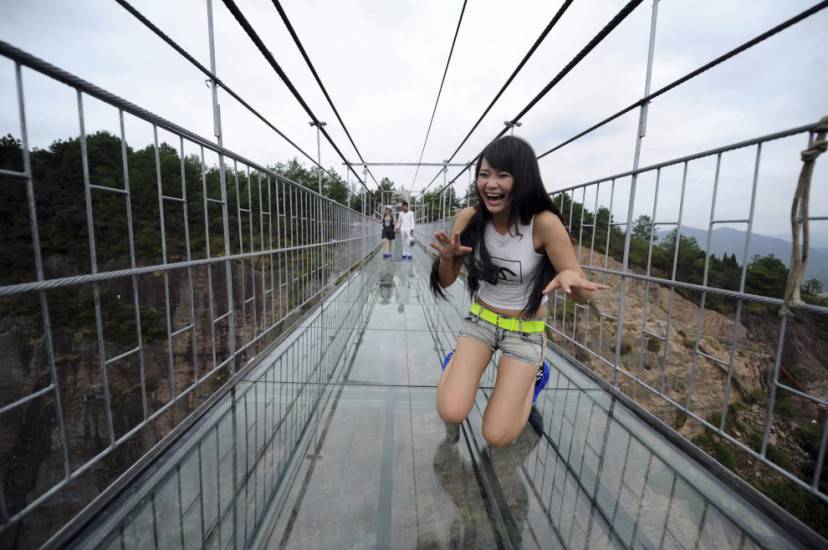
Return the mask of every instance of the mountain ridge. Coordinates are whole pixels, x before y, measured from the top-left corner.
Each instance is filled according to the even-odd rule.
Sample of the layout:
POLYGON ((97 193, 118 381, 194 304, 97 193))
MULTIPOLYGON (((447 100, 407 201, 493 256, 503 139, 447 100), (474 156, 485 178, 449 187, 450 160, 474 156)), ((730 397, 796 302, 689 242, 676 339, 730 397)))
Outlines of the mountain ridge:
MULTIPOLYGON (((742 263, 747 232, 727 227, 720 227, 713 230, 710 249, 710 253, 720 258, 726 253, 730 255, 735 254, 738 262, 742 263)), ((783 261, 787 266, 790 262, 792 243, 788 240, 777 237, 753 233, 751 237, 750 246, 746 257, 748 262, 755 255, 764 256, 772 254, 783 261)), ((805 275, 805 279, 816 278, 828 289, 828 248, 817 248, 812 246, 809 251, 809 259, 805 275)), ((681 226, 681 232, 682 236, 695 238, 701 248, 706 248, 708 230, 687 226, 681 226)), ((671 231, 659 231, 655 234, 661 240, 668 235, 671 231)))

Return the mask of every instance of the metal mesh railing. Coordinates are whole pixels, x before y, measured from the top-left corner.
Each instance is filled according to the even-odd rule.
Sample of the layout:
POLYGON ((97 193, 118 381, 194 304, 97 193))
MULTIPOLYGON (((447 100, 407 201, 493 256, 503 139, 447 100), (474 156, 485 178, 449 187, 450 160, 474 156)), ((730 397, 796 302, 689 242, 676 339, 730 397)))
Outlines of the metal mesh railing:
MULTIPOLYGON (((779 315, 789 266, 790 245, 772 254, 757 244, 763 232, 780 232, 769 224, 768 211, 778 212, 778 205, 767 204, 767 196, 782 197, 786 220, 801 150, 814 146, 817 122, 641 168, 640 155, 647 128, 649 103, 827 9, 827 2, 818 2, 656 90, 651 90, 659 2, 652 2, 643 95, 627 107, 540 154, 539 160, 638 109, 632 170, 551 192, 573 237, 578 257, 590 277, 612 286, 582 307, 558 292, 551 297, 547 320, 553 341, 574 360, 716 458, 720 462, 804 519, 810 508, 824 510, 828 499, 828 482, 824 474, 828 442, 828 395, 824 391, 827 306, 826 298, 813 291, 792 317, 779 315), (737 234, 738 243, 724 250, 713 242, 722 238, 719 227, 737 234), (757 202, 766 198, 762 215, 757 217, 757 202), (790 196, 784 182, 790 181, 790 196)), ((456 201, 445 198, 464 171, 459 172, 431 198, 432 210, 449 219, 456 211, 456 201)), ((453 220, 443 219, 419 230, 424 244, 432 240, 430 230, 450 230, 453 220)), ((826 211, 812 211, 807 219, 813 223, 828 220, 826 211)), ((814 528, 820 522, 817 511, 807 520, 814 528)), ((526 113, 526 109, 508 123, 513 124, 526 113)))
POLYGON ((3 201, 5 264, 0 296, 8 342, 0 404, 4 461, 0 482, 0 535, 5 543, 29 545, 50 534, 36 510, 52 512, 51 526, 69 520, 100 489, 109 485, 229 379, 238 376, 312 305, 320 300, 377 246, 376 222, 297 183, 2 42, 0 53, 14 62, 20 135, 4 141, 6 157, 0 175, 7 200, 3 201), (76 97, 79 134, 61 144, 67 166, 56 174, 49 165, 59 147, 33 151, 29 144, 24 78, 30 69, 68 86, 76 97), (91 131, 84 113, 90 103, 109 111, 119 127, 118 135, 91 131), (131 141, 127 129, 142 124, 151 130, 152 142, 131 141), (74 180, 71 166, 80 167, 74 180))
MULTIPOLYGON (((695 442, 734 470, 736 461, 753 460, 821 499, 828 500, 822 468, 827 446, 826 397, 819 389, 820 372, 802 373, 795 353, 786 353, 785 345, 801 348, 803 338, 824 341, 828 307, 818 296, 798 307, 794 322, 780 312, 787 268, 779 258, 751 256, 751 239, 756 233, 755 207, 763 147, 776 140, 799 138, 804 149, 812 142, 814 123, 604 178, 553 192, 551 196, 562 212, 584 271, 593 279, 610 285, 612 289, 596 294, 591 304, 579 305, 558 290, 550 299, 547 323, 552 340, 573 359, 695 442), (752 174, 747 178, 730 177, 730 194, 740 193, 748 207, 745 217, 724 217, 716 213, 723 157, 746 151, 751 153, 752 174), (717 256, 712 252, 716 226, 744 226, 739 255, 717 256), (701 244, 687 232, 686 210, 702 205, 709 209, 707 229, 701 244), (812 456, 796 455, 795 462, 780 450, 779 434, 786 432, 807 447, 812 456), (690 176, 695 185, 691 197, 687 180, 695 166, 713 160, 715 169, 699 169, 699 173, 713 176, 706 186, 699 186, 701 176, 690 176), (638 202, 644 201, 649 214, 635 219, 638 202), (733 190, 733 181, 746 182, 744 191, 733 190), (708 430, 723 441, 700 435, 699 429, 708 430), (772 274, 763 269, 766 263, 778 271, 772 274), (715 262, 717 277, 710 275, 715 262), (765 287, 776 279, 776 287, 765 287)), ((418 236, 423 243, 431 242, 433 231, 451 231, 452 218, 418 226, 418 236)), ((826 212, 814 211, 810 221, 826 220, 826 212)))
MULTIPOLYGON (((712 475, 700 476, 698 465, 664 440, 616 398, 606 393, 584 374, 552 358, 553 370, 546 389, 542 391, 534 407, 533 431, 540 431, 538 447, 519 467, 557 537, 566 548, 601 547, 672 547, 689 548, 715 546, 726 540, 734 548, 788 547, 797 543, 780 537, 782 531, 767 530, 747 511, 729 502, 737 497, 731 492, 713 488, 721 482, 712 475)), ((425 310, 435 326, 448 328, 434 333, 437 350, 443 356, 454 348, 454 337, 469 308, 469 296, 461 284, 447 288, 447 300, 431 300, 425 310)), ((490 398, 497 376, 495 367, 489 367, 480 382, 482 402, 490 398)), ((423 225, 419 237, 424 237, 445 223, 423 225)), ((512 445, 524 445, 520 438, 512 445)))
MULTIPOLYGON (((763 259, 751 256, 751 239, 756 233, 755 209, 763 146, 774 140, 798 136, 807 147, 814 125, 807 125, 557 191, 551 195, 563 213, 585 271, 614 287, 583 307, 558 292, 550 302, 550 330, 583 362, 613 385, 680 430, 688 417, 823 500, 828 498, 820 483, 826 444, 824 414, 827 401, 796 379, 796 356, 785 354, 784 345, 791 340, 789 317, 777 314, 784 301, 775 288, 762 287, 772 282, 772 275, 760 269, 763 259), (767 448, 773 431, 803 428, 805 416, 820 424, 814 471, 805 480, 767 448), (722 163, 728 154, 747 149, 751 152, 753 172, 742 192, 748 206, 746 217, 722 217, 717 211, 722 163), (713 254, 714 229, 720 225, 744 227, 739 254, 724 258, 713 254), (707 229, 702 246, 687 234, 686 209, 709 206, 707 229), (711 185, 702 187, 691 172, 710 159, 716 160, 711 185), (651 213, 635 220, 636 201, 644 197, 651 213), (782 391, 785 395, 787 421, 775 423, 782 391), (677 202, 676 214, 661 214, 662 210, 677 202), (689 197, 688 175, 696 184, 689 197), (793 416, 790 406, 794 403, 799 413, 793 416)), ((808 324, 819 338, 828 308, 817 299, 798 308, 798 322, 808 324)), ((767 259, 770 264, 784 271, 781 260, 767 259)), ((824 213, 816 212, 811 220, 824 219, 824 213)))
POLYGON ((349 354, 354 348, 353 332, 365 321, 367 311, 364 306, 376 280, 369 271, 359 271, 351 276, 333 295, 328 298, 246 376, 231 388, 182 443, 134 484, 135 488, 107 507, 107 513, 58 536, 60 542, 79 547, 129 548, 218 547, 250 548, 274 515, 270 512, 286 494, 297 465, 306 458, 309 431, 313 429, 326 399, 341 380, 349 354))

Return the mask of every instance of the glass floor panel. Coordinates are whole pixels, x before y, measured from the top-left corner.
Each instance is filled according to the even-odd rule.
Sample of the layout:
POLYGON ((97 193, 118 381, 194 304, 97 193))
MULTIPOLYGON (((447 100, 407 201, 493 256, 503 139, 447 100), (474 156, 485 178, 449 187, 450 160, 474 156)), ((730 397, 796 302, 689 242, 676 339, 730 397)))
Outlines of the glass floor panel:
POLYGON ((466 300, 454 285, 448 302, 435 302, 428 289, 429 257, 418 249, 412 262, 399 260, 399 249, 394 259, 373 258, 316 316, 311 315, 157 461, 157 466, 138 477, 83 536, 79 545, 109 548, 435 548, 796 548, 801 546, 750 503, 731 490, 550 348, 553 375, 515 444, 494 449, 483 440, 481 426, 493 376, 485 375, 469 418, 459 426, 442 423, 434 408, 441 359, 451 348, 466 300))
POLYGON ((492 449, 481 436, 482 415, 490 389, 484 387, 466 423, 456 426, 444 424, 435 411, 436 387, 440 372, 439 361, 454 340, 446 319, 433 319, 435 307, 427 289, 427 259, 420 253, 413 263, 378 259, 377 291, 351 367, 313 432, 311 448, 274 523, 266 546, 275 548, 713 548, 796 547, 796 543, 774 528, 758 511, 717 483, 716 479, 674 447, 553 351, 552 362, 558 367, 526 427, 512 446, 492 449))

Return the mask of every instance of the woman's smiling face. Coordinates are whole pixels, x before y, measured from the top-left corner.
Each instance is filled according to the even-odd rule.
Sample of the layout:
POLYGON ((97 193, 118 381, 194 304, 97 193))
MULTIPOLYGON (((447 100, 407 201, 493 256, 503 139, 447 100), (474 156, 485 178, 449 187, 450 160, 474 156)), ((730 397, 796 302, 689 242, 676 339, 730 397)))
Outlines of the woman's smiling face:
POLYGON ((502 170, 498 170, 490 166, 485 158, 482 160, 476 183, 478 192, 489 212, 494 215, 499 213, 508 211, 514 181, 512 176, 509 172, 502 170))

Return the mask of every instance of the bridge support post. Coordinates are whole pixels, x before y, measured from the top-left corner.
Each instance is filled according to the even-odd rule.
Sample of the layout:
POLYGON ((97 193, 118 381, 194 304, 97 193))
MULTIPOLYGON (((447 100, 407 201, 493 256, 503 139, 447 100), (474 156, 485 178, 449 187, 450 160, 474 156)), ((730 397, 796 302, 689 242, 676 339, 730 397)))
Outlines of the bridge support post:
MULTIPOLYGON (((622 273, 619 288, 619 303, 617 319, 617 327, 615 337, 615 346, 613 376, 613 387, 617 387, 619 376, 618 370, 621 363, 621 347, 623 331, 626 280, 629 263, 629 256, 631 241, 631 233, 637 178, 637 173, 633 173, 631 177, 630 193, 625 228, 625 234, 622 273)), ((649 38, 648 57, 645 75, 645 97, 650 94, 653 59, 658 10, 658 0, 653 0, 649 38)), ((646 126, 648 107, 648 101, 641 105, 639 112, 639 122, 636 135, 636 140, 633 164, 633 171, 638 170, 642 142, 646 132, 646 126)))
POLYGON ((319 228, 318 232, 319 244, 319 250, 321 261, 320 275, 319 284, 322 289, 326 284, 326 250, 323 214, 324 207, 323 200, 324 195, 322 184, 321 146, 320 137, 320 132, 322 127, 326 126, 326 122, 315 120, 309 123, 311 127, 316 127, 317 148, 317 158, 318 190, 319 196, 316 202, 316 211, 319 228))
MULTIPOLYGON (((627 207, 627 219, 625 227, 624 244, 624 256, 618 293, 618 312, 617 327, 615 333, 615 354, 612 381, 612 386, 618 388, 618 369, 621 364, 621 340, 624 330, 624 296, 626 292, 627 272, 630 262, 630 242, 632 235, 633 208, 635 204, 635 191, 638 180, 638 173, 633 173, 630 183, 630 198, 627 207)), ((650 88, 653 72, 653 52, 655 48, 655 38, 656 24, 658 20, 658 0, 653 0, 653 7, 650 19, 650 42, 647 55, 647 68, 644 78, 644 97, 650 95, 650 88)), ((638 166, 641 155, 641 144, 647 131, 647 109, 650 103, 643 103, 638 112, 638 128, 635 138, 635 153, 633 157, 633 170, 638 170, 638 166)))
MULTIPOLYGON (((230 241, 228 203, 222 129, 221 124, 220 107, 218 101, 217 82, 211 81, 212 108, 213 112, 214 130, 219 148, 218 153, 222 208, 224 247, 225 258, 231 255, 230 241)), ((235 339, 236 323, 234 301, 232 272, 232 263, 229 259, 224 261, 225 267, 228 313, 228 352, 230 356, 229 367, 230 374, 234 374, 236 370, 236 361, 235 357, 236 347, 235 339)), ((207 0, 208 30, 210 65, 210 69, 213 75, 216 75, 215 47, 212 0, 207 0)), ((211 318, 211 323, 215 322, 211 318)))

